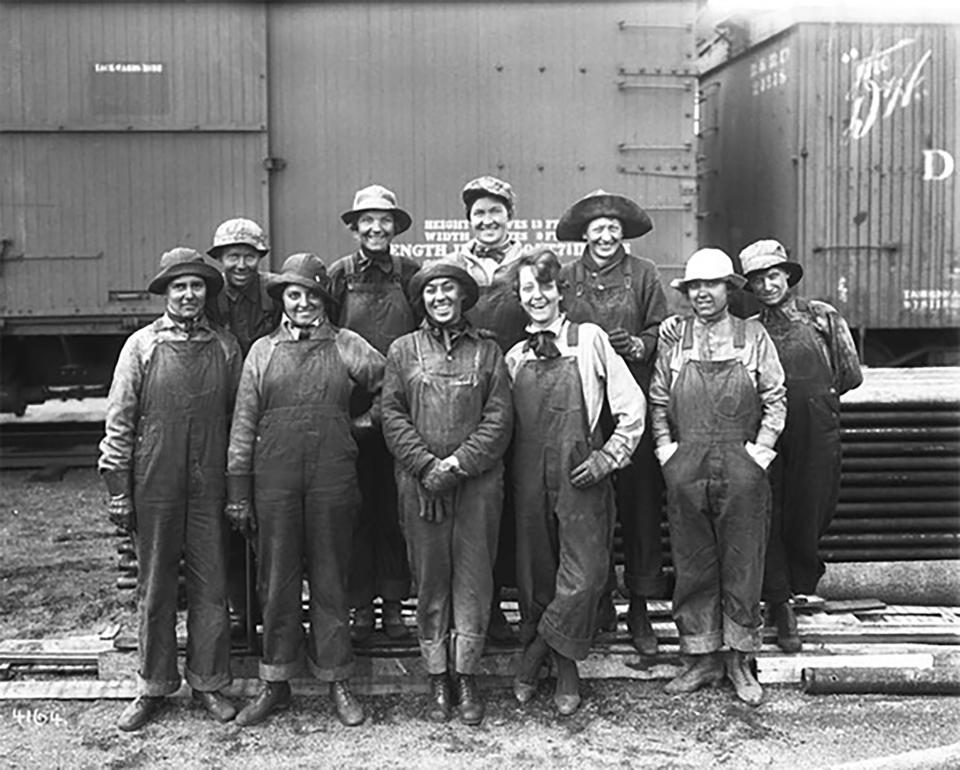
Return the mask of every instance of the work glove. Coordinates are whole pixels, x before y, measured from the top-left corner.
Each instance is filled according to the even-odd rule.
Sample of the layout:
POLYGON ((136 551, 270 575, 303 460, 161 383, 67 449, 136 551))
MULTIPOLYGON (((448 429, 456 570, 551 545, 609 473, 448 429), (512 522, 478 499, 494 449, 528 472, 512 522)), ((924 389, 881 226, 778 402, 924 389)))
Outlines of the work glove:
POLYGON ((418 488, 419 506, 419 516, 427 522, 436 523, 440 523, 446 519, 448 515, 451 515, 453 510, 453 502, 452 495, 447 494, 443 495, 434 495, 421 486, 418 488))
POLYGON ((670 347, 680 341, 682 335, 683 323, 683 318, 678 315, 671 315, 660 322, 659 331, 659 341, 663 347, 670 347))
POLYGON ((354 438, 358 440, 377 433, 377 427, 373 421, 371 411, 369 410, 351 420, 351 432, 354 438))
POLYGON ((770 448, 751 442, 746 442, 744 446, 747 452, 754 461, 762 468, 766 470, 777 455, 776 451, 770 448))
POLYGON ((581 489, 596 484, 615 470, 616 465, 612 458, 601 449, 591 451, 584 461, 570 471, 570 480, 573 486, 581 489))
POLYGON ((134 506, 132 496, 125 494, 120 494, 116 495, 111 495, 108 506, 108 520, 124 534, 129 534, 134 532, 136 528, 136 519, 134 506))
POLYGON ((424 488, 431 494, 435 496, 443 494, 452 490, 456 487, 460 480, 453 464, 446 460, 433 460, 420 480, 424 488))
POLYGON ((656 447, 655 451, 655 455, 661 466, 664 466, 668 461, 676 452, 679 446, 677 442, 672 442, 656 447))
POLYGON ((226 485, 227 503, 224 510, 224 514, 233 529, 249 540, 257 530, 256 516, 252 501, 252 476, 248 474, 235 474, 226 476, 226 485))
POLYGON ((617 328, 612 330, 608 334, 608 338, 614 350, 622 357, 628 360, 639 360, 643 358, 644 346, 642 340, 638 337, 632 336, 624 328, 617 328))

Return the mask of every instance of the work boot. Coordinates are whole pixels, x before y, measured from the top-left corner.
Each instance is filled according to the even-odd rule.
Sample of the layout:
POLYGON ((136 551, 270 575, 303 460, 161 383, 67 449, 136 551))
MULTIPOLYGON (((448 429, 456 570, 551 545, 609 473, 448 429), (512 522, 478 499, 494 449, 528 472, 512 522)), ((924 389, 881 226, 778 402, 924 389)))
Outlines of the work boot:
POLYGON ((166 698, 162 696, 150 696, 142 695, 137 697, 126 706, 117 722, 117 727, 121 730, 128 732, 139 730, 153 718, 162 708, 165 702, 166 698))
POLYGON ((484 704, 478 690, 474 675, 459 674, 457 679, 458 685, 458 709, 460 721, 467 725, 478 725, 482 722, 484 715, 484 704))
POLYGON ((777 631, 777 644, 783 651, 791 653, 799 652, 802 647, 795 614, 791 602, 789 600, 770 605, 770 614, 777 631))
POLYGON ((579 676, 576 662, 572 659, 555 652, 554 657, 557 669, 557 681, 554 702, 560 716, 571 716, 579 707, 581 703, 581 697, 579 693, 579 676))
POLYGON ((616 631, 618 622, 616 608, 613 601, 613 596, 611 592, 605 591, 600 599, 598 607, 596 624, 598 632, 612 632, 616 631))
POLYGON ((519 703, 524 704, 533 699, 537 690, 540 670, 546 657, 549 652, 549 648, 544 640, 539 635, 526 647, 513 683, 514 695, 519 703))
POLYGON ((650 656, 656 655, 658 648, 658 640, 648 615, 645 596, 631 594, 627 618, 627 625, 634 646, 640 654, 650 656))
POLYGON ((726 652, 725 660, 727 677, 733 685, 738 698, 745 703, 752 706, 757 706, 761 703, 763 694, 762 689, 751 669, 750 660, 747 654, 736 650, 726 652))
POLYGON ((487 631, 487 639, 493 643, 503 645, 507 645, 515 643, 519 640, 516 632, 507 620, 500 604, 499 598, 495 592, 494 598, 491 605, 490 618, 487 631))
POLYGON ((200 704, 216 719, 220 722, 226 723, 234 719, 237 715, 237 710, 233 703, 221 693, 217 691, 201 691, 193 690, 193 699, 200 704))
POLYGON ((384 600, 382 611, 382 626, 388 638, 395 640, 403 639, 409 637, 409 631, 403 621, 400 601, 390 601, 384 600))
POLYGON ((431 691, 427 717, 430 721, 441 723, 449 720, 452 713, 452 699, 449 678, 446 672, 439 674, 430 674, 431 691))
POLYGON ((665 685, 664 692, 671 695, 691 693, 705 686, 715 686, 722 681, 724 674, 723 662, 719 653, 713 653, 701 654, 693 656, 693 660, 684 671, 665 685))
POLYGON ((285 681, 272 682, 265 681, 257 696, 242 709, 236 716, 235 723, 242 726, 250 726, 262 723, 273 713, 287 709, 291 702, 291 691, 289 683, 285 681))
POLYGON ((374 612, 374 608, 372 603, 355 609, 351 625, 351 637, 354 643, 360 645, 367 644, 370 640, 374 630, 375 617, 374 612))
POLYGON ((338 717, 344 726, 356 726, 361 724, 365 718, 363 708, 351 691, 346 680, 341 680, 331 683, 330 691, 338 717))

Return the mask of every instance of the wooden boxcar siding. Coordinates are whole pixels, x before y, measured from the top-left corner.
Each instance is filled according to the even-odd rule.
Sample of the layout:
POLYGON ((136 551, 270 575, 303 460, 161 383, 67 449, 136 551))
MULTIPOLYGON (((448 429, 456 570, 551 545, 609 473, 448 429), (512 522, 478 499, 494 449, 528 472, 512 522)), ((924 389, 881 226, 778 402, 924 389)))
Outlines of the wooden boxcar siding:
POLYGON ((82 319, 154 312, 156 301, 117 298, 118 294, 145 289, 162 251, 180 243, 205 250, 217 221, 240 214, 266 219, 266 61, 264 8, 247 4, 9 3, 0 5, 0 68, 4 86, 0 109, 0 238, 9 240, 0 259, 0 315, 21 322, 29 318, 55 319, 52 330, 82 319))
POLYGON ((572 201, 598 187, 630 194, 651 209, 655 231, 634 244, 635 251, 663 263, 678 264, 695 246, 692 114, 695 82, 693 29, 693 2, 344 3, 268 5, 271 154, 283 159, 285 167, 270 178, 274 243, 283 254, 309 248, 329 260, 356 247, 339 219, 357 188, 375 181, 392 188, 414 218, 414 227, 395 242, 401 251, 422 257, 448 252, 466 235, 460 188, 471 177, 489 173, 509 179, 517 191, 519 232, 531 242, 551 237, 555 220, 572 201))

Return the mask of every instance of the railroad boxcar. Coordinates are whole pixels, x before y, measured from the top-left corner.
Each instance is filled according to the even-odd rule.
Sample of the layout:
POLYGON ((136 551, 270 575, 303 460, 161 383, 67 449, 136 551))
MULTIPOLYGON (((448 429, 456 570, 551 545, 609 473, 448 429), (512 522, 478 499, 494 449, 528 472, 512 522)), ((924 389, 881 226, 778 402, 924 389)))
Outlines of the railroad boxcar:
MULTIPOLYGON (((468 237, 459 190, 472 177, 489 172, 510 180, 518 193, 516 236, 530 243, 550 241, 556 220, 569 203, 596 187, 626 193, 650 210, 656 228, 634 247, 671 273, 696 246, 694 0, 643 0, 636 2, 569 2, 67 3, 29 2, 0 4, 0 227, 0 329, 2 352, 1 410, 17 410, 55 394, 103 393, 124 336, 159 313, 160 305, 144 291, 163 251, 179 243, 205 249, 218 222, 239 215, 264 223, 271 235, 273 266, 292 251, 313 251, 330 261, 355 247, 338 217, 361 186, 377 181, 395 190, 415 225, 394 247, 416 258, 442 256, 468 237)), ((562 257, 571 258, 578 248, 561 243, 562 257)))
POLYGON ((797 23, 700 75, 699 237, 702 244, 716 244, 735 253, 755 238, 776 237, 805 268, 803 294, 833 303, 852 324, 867 364, 956 363, 960 306, 960 246, 954 224, 960 220, 960 107, 957 58, 960 53, 960 27, 955 24, 833 23, 797 23))

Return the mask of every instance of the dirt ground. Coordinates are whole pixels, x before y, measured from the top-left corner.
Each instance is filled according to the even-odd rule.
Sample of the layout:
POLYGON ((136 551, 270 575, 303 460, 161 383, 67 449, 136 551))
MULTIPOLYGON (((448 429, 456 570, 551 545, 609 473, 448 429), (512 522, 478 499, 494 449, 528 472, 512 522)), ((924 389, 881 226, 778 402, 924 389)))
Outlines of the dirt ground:
MULTIPOLYGON (((488 689, 488 715, 481 727, 469 728, 455 722, 438 727, 422 720, 423 695, 364 696, 369 718, 363 727, 348 729, 339 725, 326 698, 297 696, 293 708, 263 726, 244 729, 216 724, 187 699, 173 699, 160 719, 137 734, 123 734, 113 726, 124 704, 118 701, 0 701, 0 767, 132 768, 137 767, 496 767, 503 768, 564 767, 821 767, 960 742, 960 698, 910 696, 808 696, 790 687, 767 687, 765 703, 755 710, 738 703, 728 688, 681 697, 664 696, 660 682, 609 680, 584 683, 585 706, 570 719, 555 717, 548 687, 527 707, 519 707, 506 689, 488 689)), ((92 471, 69 471, 60 481, 30 481, 28 472, 0 472, 0 639, 91 634, 132 617, 131 597, 116 590, 116 539, 106 521, 101 485, 92 471)), ((960 752, 952 758, 934 766, 960 767, 960 752)))

